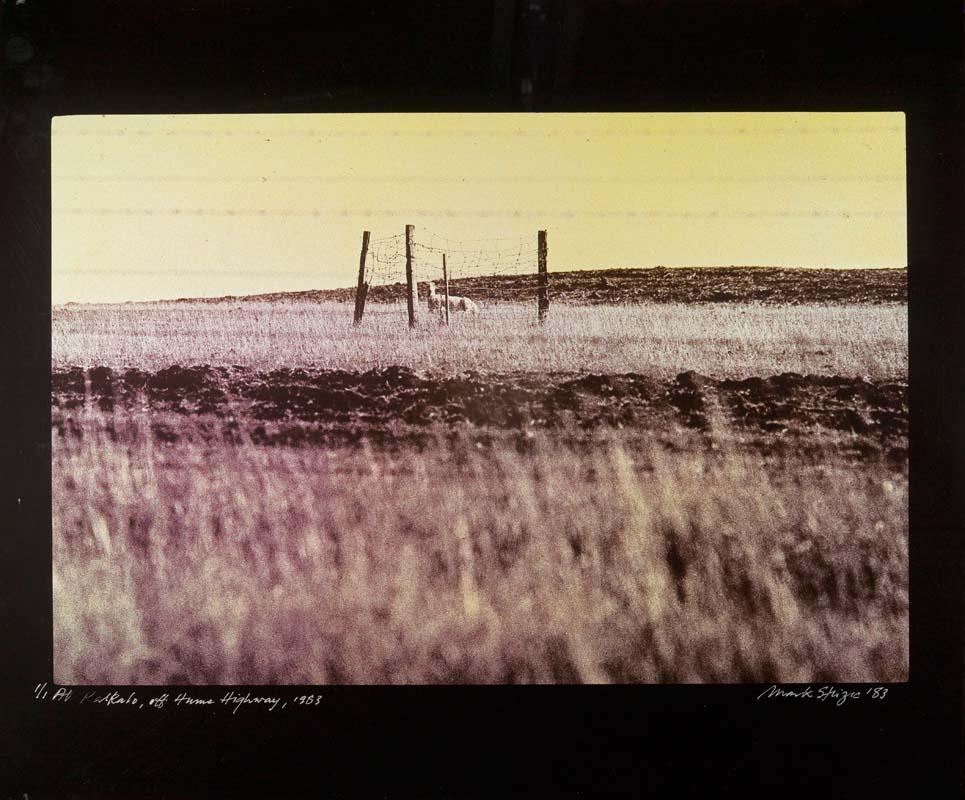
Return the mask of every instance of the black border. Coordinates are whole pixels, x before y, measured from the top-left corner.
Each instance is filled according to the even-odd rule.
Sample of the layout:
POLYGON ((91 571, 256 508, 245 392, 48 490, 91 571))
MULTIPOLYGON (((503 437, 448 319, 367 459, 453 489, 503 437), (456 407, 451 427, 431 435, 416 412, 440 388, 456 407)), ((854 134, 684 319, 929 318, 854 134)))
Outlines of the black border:
POLYGON ((901 110, 907 113, 911 383, 911 681, 892 687, 888 702, 840 708, 826 704, 754 701, 762 687, 331 688, 320 708, 275 716, 263 713, 161 712, 147 722, 134 711, 37 703, 32 688, 51 675, 49 391, 50 255, 49 120, 70 113, 518 110, 518 98, 490 76, 492 3, 263 2, 104 0, 72 4, 27 0, 16 23, 36 46, 34 65, 3 68, 0 158, 0 249, 16 308, 2 319, 10 361, 0 400, 4 432, 2 599, 6 652, 0 715, 0 791, 3 797, 192 797, 232 793, 273 797, 312 791, 327 797, 363 793, 389 797, 685 792, 703 783, 725 797, 747 787, 752 794, 797 789, 836 796, 911 791, 924 797, 957 797, 961 778, 961 515, 963 247, 962 236, 961 5, 951 2, 912 4, 855 0, 710 2, 587 0, 585 37, 568 93, 539 101, 541 110, 901 110))

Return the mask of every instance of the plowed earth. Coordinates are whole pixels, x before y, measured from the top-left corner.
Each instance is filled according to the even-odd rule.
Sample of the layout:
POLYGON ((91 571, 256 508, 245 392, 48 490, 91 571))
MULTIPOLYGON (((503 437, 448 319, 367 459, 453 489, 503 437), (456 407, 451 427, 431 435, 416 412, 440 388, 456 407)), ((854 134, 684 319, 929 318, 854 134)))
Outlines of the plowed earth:
MULTIPOLYGON (((52 376, 52 422, 61 433, 77 431, 70 418, 88 404, 103 411, 145 409, 200 418, 217 423, 226 437, 244 432, 254 443, 328 443, 392 439, 405 430, 410 437, 430 426, 469 426, 483 431, 523 433, 537 429, 580 430, 609 427, 658 431, 674 427, 701 434, 728 431, 749 435, 768 447, 778 447, 782 438, 825 432, 847 440, 858 455, 899 459, 907 457, 908 391, 905 382, 874 382, 860 378, 783 374, 765 378, 718 380, 687 371, 666 382, 638 374, 482 374, 469 371, 453 377, 439 377, 396 367, 361 372, 293 369, 259 372, 239 367, 172 367, 151 374, 135 369, 115 371, 105 367, 56 371, 52 376)), ((183 436, 179 425, 155 422, 153 430, 159 439, 173 441, 183 436)))

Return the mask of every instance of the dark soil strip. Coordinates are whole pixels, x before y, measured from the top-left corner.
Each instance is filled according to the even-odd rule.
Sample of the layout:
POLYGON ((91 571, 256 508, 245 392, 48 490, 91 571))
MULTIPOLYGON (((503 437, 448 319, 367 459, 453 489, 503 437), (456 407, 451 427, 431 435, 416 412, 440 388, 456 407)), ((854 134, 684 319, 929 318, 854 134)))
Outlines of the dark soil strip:
POLYGON ((152 374, 133 369, 117 373, 103 366, 86 371, 77 367, 52 374, 52 407, 58 415, 89 406, 104 410, 149 408, 158 411, 256 421, 260 423, 311 423, 346 431, 379 429, 400 424, 416 428, 443 423, 511 430, 611 427, 653 429, 675 426, 706 432, 726 428, 776 436, 825 430, 862 437, 883 444, 906 441, 908 425, 908 388, 905 382, 873 382, 860 378, 783 374, 766 378, 718 380, 687 371, 666 382, 633 373, 615 375, 554 373, 482 374, 468 371, 456 376, 438 377, 396 367, 360 372, 294 369, 259 372, 239 367, 172 367, 152 374))

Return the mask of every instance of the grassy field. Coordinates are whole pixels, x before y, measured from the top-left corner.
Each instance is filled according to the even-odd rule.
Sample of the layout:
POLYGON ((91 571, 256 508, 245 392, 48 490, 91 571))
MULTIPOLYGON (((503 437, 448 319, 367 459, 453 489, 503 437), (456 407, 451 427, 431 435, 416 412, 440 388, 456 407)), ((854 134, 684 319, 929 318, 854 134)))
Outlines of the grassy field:
POLYGON ((800 306, 786 307, 745 304, 662 304, 631 306, 553 306, 546 326, 537 326, 533 305, 503 304, 487 307, 477 316, 454 317, 449 329, 424 312, 417 330, 408 332, 404 306, 370 304, 360 330, 352 327, 352 306, 340 303, 188 303, 61 307, 53 311, 52 350, 54 367, 81 366, 135 367, 150 370, 184 364, 239 365, 264 369, 299 366, 360 370, 396 365, 440 372, 475 370, 512 371, 643 372, 662 377, 690 370, 717 377, 765 376, 786 371, 815 374, 901 378, 907 375, 907 309, 906 305, 800 306))
POLYGON ((720 438, 715 449, 696 452, 605 435, 580 454, 540 435, 524 453, 508 445, 482 450, 464 437, 439 434, 438 445, 421 450, 283 448, 152 441, 146 415, 118 419, 113 437, 103 433, 104 414, 86 416, 81 441, 54 441, 54 509, 55 677, 61 683, 281 683, 890 681, 907 676, 907 475, 878 463, 855 466, 829 450, 821 457, 790 454, 768 462, 720 438))
POLYGON ((410 333, 400 306, 370 304, 361 329, 353 329, 347 303, 244 302, 64 306, 53 310, 53 483, 55 680, 62 683, 340 683, 890 681, 907 678, 907 314, 902 304, 773 306, 744 303, 553 306, 547 326, 536 326, 532 305, 495 304, 446 328, 425 316, 410 333), (792 372, 851 377, 848 381, 788 378, 718 385, 688 371, 730 380, 792 372), (294 433, 355 426, 349 445, 294 433), (361 372, 391 366, 469 379, 361 372), (533 426, 533 417, 558 413, 564 427, 533 426), (205 364, 206 372, 167 369, 205 364))

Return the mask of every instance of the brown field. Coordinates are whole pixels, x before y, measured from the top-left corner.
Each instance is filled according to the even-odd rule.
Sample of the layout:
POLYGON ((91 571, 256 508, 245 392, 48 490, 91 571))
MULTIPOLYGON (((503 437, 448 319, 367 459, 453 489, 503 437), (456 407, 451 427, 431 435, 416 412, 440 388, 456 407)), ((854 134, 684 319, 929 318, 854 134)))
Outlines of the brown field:
POLYGON ((55 679, 64 683, 349 683, 893 681, 907 678, 907 324, 904 306, 883 295, 841 306, 800 294, 792 305, 735 302, 552 306, 548 325, 536 327, 531 305, 502 302, 446 328, 426 316, 410 334, 397 305, 372 303, 360 329, 353 329, 347 303, 262 300, 55 308, 52 387, 55 679))
POLYGON ((93 407, 104 412, 103 429, 110 436, 127 415, 149 410, 153 437, 169 443, 188 438, 262 444, 346 444, 432 441, 432 425, 477 432, 483 439, 520 437, 547 430, 559 438, 576 439, 593 429, 651 433, 693 431, 712 437, 719 429, 735 434, 744 445, 756 444, 766 452, 793 441, 799 449, 817 436, 822 445, 832 438, 839 440, 839 449, 870 458, 884 457, 899 463, 907 458, 907 385, 903 382, 788 374, 764 378, 717 380, 688 371, 664 382, 633 373, 618 375, 555 373, 482 374, 471 372, 445 377, 424 376, 399 366, 365 372, 293 369, 261 373, 244 368, 172 367, 150 374, 136 369, 115 372, 105 367, 59 371, 53 373, 52 422, 57 433, 79 435, 79 421, 90 418, 93 407))
MULTIPOLYGON (((775 304, 779 305, 873 303, 907 303, 907 271, 903 269, 812 269, 765 267, 668 268, 656 267, 641 269, 600 269, 550 273, 550 290, 555 301, 573 304, 597 304, 614 306, 645 303, 678 303, 689 304, 731 302, 775 304)), ((536 293, 536 275, 482 275, 450 281, 453 294, 464 294, 484 302, 519 301, 521 296, 536 293)), ((354 288, 335 289, 217 298, 204 301, 216 303, 231 300, 250 302, 290 302, 294 300, 354 302, 354 288)), ((372 286, 368 298, 375 303, 400 302, 405 298, 405 283, 372 286)), ((428 284, 420 282, 420 296, 425 300, 428 284)))

